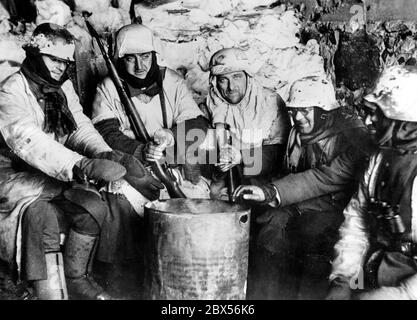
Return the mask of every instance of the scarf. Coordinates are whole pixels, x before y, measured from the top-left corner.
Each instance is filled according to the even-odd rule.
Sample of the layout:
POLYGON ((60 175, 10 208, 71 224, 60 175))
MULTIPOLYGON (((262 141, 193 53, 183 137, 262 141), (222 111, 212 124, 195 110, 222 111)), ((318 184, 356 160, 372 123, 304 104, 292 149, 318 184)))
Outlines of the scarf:
POLYGON ((207 104, 212 120, 213 124, 220 123, 229 125, 233 143, 239 150, 248 149, 261 146, 264 142, 275 139, 278 132, 274 127, 278 114, 276 100, 271 103, 262 87, 251 77, 247 75, 247 84, 245 96, 238 104, 229 104, 221 95, 216 85, 216 76, 211 76, 209 92, 207 99, 207 104))
POLYGON ((30 55, 28 53, 22 64, 21 71, 27 79, 31 90, 37 99, 44 99, 45 103, 43 109, 45 116, 45 118, 43 130, 48 133, 53 133, 58 137, 62 137, 71 133, 76 130, 77 126, 74 118, 70 110, 69 110, 66 97, 61 87, 62 85, 68 78, 66 72, 59 81, 52 78, 48 69, 44 63, 40 55, 30 55))
POLYGON ((129 96, 131 97, 135 97, 142 94, 152 97, 158 94, 162 91, 162 87, 163 75, 157 62, 157 58, 155 52, 152 52, 152 62, 151 67, 146 76, 145 79, 141 79, 128 73, 126 70, 124 63, 123 58, 118 59, 117 64, 117 68, 121 76, 125 81, 129 96))
POLYGON ((365 127, 363 123, 357 116, 343 112, 339 109, 336 110, 328 113, 319 112, 315 114, 315 130, 309 134, 300 134, 294 127, 290 133, 285 160, 287 165, 291 172, 298 172, 302 166, 304 171, 308 167, 317 166, 328 162, 326 154, 323 149, 316 143, 324 139, 335 135, 346 130, 356 128, 360 128, 365 127), (316 118, 320 118, 321 120, 316 122, 316 118), (304 160, 304 164, 300 162, 304 160), (309 155, 309 160, 306 156, 309 155))

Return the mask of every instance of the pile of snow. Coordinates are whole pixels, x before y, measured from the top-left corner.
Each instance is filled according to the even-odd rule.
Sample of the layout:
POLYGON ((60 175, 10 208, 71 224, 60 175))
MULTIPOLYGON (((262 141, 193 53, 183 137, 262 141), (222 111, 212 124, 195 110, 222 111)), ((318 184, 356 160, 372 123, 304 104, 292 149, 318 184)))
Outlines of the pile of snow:
POLYGON ((37 25, 48 22, 57 24, 63 26, 67 24, 71 19, 71 11, 69 7, 63 2, 58 0, 36 0, 35 3, 37 10, 37 14, 36 23, 37 25))
POLYGON ((5 9, 4 5, 0 2, 0 34, 3 34, 9 32, 10 28, 10 25, 8 20, 10 17, 9 12, 5 9))
MULTIPOLYGON (((75 8, 76 12, 81 13, 85 11, 92 14, 89 18, 90 23, 93 25, 98 33, 102 33, 115 32, 123 26, 130 23, 130 18, 128 10, 124 7, 128 4, 118 1, 123 5, 119 8, 115 8, 111 6, 111 0, 99 0, 87 1, 75 0, 75 8)), ((79 16, 75 16, 74 19, 80 18, 79 16)), ((75 22, 82 26, 82 23, 75 22)))
POLYGON ((19 69, 21 64, 25 57, 25 52, 22 47, 26 40, 21 37, 16 36, 9 34, 2 34, 0 40, 0 82, 19 69))
POLYGON ((252 63, 252 68, 257 79, 265 86, 277 91, 284 99, 288 98, 289 88, 294 81, 304 76, 325 74, 323 63, 323 59, 319 54, 319 45, 313 40, 305 46, 299 43, 298 33, 301 27, 301 23, 295 12, 291 10, 287 11, 285 6, 278 6, 272 9, 267 7, 272 1, 231 0, 225 1, 195 1, 187 1, 176 1, 152 8, 140 4, 135 6, 135 13, 142 18, 143 24, 152 29, 159 40, 158 45, 159 59, 161 63, 175 70, 181 70, 185 75, 187 82, 192 90, 195 98, 198 102, 203 101, 208 91, 208 63, 212 55, 217 51, 226 47, 239 47, 245 50, 252 63))
POLYGON ((103 12, 107 10, 111 7, 111 0, 87 0, 89 1, 81 0, 74 0, 75 6, 75 10, 79 12, 87 11, 90 12, 103 12))

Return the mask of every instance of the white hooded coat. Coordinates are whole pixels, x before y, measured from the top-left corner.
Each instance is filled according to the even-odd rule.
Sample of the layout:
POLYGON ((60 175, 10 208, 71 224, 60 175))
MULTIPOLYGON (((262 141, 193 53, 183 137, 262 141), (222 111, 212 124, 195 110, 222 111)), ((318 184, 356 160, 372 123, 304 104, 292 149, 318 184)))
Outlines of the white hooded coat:
POLYGON ((70 80, 63 83, 62 89, 66 97, 69 109, 72 113, 78 128, 72 134, 56 139, 53 133, 47 133, 43 131, 45 116, 43 111, 36 98, 29 87, 29 83, 21 72, 17 72, 4 80, 0 87, 0 130, 2 141, 0 141, 0 196, 2 200, 0 204, 0 259, 8 263, 16 259, 19 267, 20 261, 20 234, 19 221, 25 208, 39 197, 44 187, 55 183, 72 181, 73 177, 72 171, 74 164, 85 156, 91 157, 98 153, 112 150, 95 129, 89 118, 84 114, 77 95, 70 80), (13 170, 11 158, 16 156, 34 168, 39 169, 40 173, 17 172, 13 170))

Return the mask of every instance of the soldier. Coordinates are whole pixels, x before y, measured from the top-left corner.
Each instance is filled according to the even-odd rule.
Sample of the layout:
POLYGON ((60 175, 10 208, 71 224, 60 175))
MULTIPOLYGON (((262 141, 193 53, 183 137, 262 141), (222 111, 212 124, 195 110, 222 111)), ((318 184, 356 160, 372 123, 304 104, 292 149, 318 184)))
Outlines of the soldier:
POLYGON ((330 276, 331 286, 327 299, 359 299, 363 300, 394 299, 417 299, 417 213, 415 208, 417 163, 417 96, 415 88, 417 81, 417 68, 413 66, 393 66, 384 70, 377 82, 373 92, 364 98, 367 112, 367 123, 371 124, 379 149, 372 156, 357 190, 344 211, 345 220, 340 229, 340 239, 335 246, 335 258, 330 276))
POLYGON ((263 87, 253 78, 249 61, 244 51, 238 48, 225 48, 213 54, 210 63, 210 87, 207 99, 207 105, 212 121, 212 125, 216 130, 219 147, 219 170, 211 186, 212 196, 216 198, 224 198, 226 194, 225 172, 236 166, 235 172, 241 175, 240 183, 249 184, 264 184, 271 181, 272 177, 277 175, 280 170, 280 165, 283 161, 284 153, 290 127, 290 122, 283 99, 271 90, 263 87), (229 129, 231 136, 231 142, 224 140, 225 134, 224 129, 229 129))
POLYGON ((67 72, 68 66, 72 63, 75 46, 74 37, 63 27, 45 22, 36 28, 29 42, 24 46, 26 57, 20 70, 6 79, 1 85, 0 96, 0 212, 0 277, 5 278, 17 268, 20 278, 29 282, 34 288, 36 296, 41 299, 67 299, 67 289, 71 297, 82 299, 107 299, 112 298, 95 281, 90 274, 94 257, 102 261, 112 263, 126 252, 135 255, 133 240, 136 231, 123 226, 136 225, 136 215, 128 201, 121 195, 117 186, 126 186, 126 180, 139 191, 147 194, 154 191, 152 186, 161 187, 159 182, 148 173, 139 161, 128 155, 113 152, 84 114, 67 72), (64 255, 61 254, 61 233, 66 233, 64 255), (89 181, 96 181, 107 192, 99 192, 89 181), (103 159, 110 155, 118 162, 103 159), (114 187, 106 186, 109 182, 114 187))
POLYGON ((183 177, 194 185, 187 184, 180 185, 180 189, 186 185, 191 188, 182 189, 187 196, 208 198, 208 183, 202 179, 199 164, 189 163, 186 153, 191 142, 185 140, 187 133, 194 128, 198 128, 202 130, 203 139, 208 126, 207 122, 192 96, 184 81, 179 74, 168 68, 159 66, 157 59, 157 50, 153 33, 149 28, 139 24, 132 24, 123 27, 117 32, 114 56, 116 67, 120 76, 125 83, 127 91, 143 122, 153 142, 146 144, 135 137, 130 123, 112 79, 108 77, 98 86, 92 112, 92 121, 107 143, 115 149, 133 155, 141 161, 157 161, 164 157, 164 152, 168 149, 176 148, 176 158, 169 161, 184 165, 182 169, 175 169, 178 177, 183 177))
POLYGON ((235 196, 237 200, 241 198, 265 205, 269 204, 271 208, 257 218, 259 232, 257 236, 254 262, 256 276, 253 281, 254 298, 279 299, 292 299, 297 298, 297 286, 301 286, 298 299, 324 298, 333 246, 337 239, 337 231, 343 219, 342 211, 352 194, 353 188, 357 183, 360 167, 364 165, 367 153, 364 145, 367 140, 367 130, 361 120, 350 113, 342 112, 336 99, 333 85, 328 79, 320 77, 306 77, 297 81, 292 85, 287 106, 294 122, 289 138, 285 158, 285 174, 271 183, 260 186, 241 186, 236 189, 235 196))

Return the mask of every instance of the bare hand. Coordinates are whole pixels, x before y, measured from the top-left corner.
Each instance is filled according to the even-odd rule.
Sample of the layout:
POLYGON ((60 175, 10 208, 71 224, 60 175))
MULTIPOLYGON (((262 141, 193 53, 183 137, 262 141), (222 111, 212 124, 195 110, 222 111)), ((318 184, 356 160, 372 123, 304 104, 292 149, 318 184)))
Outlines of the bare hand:
POLYGON ((154 162, 158 161, 164 157, 164 152, 167 147, 174 145, 175 141, 173 136, 169 129, 160 129, 155 132, 153 139, 153 143, 149 143, 145 150, 145 158, 147 161, 154 162))
POLYGON ((233 167, 240 163, 242 159, 241 154, 239 150, 229 145, 220 148, 220 153, 219 162, 218 166, 222 172, 225 172, 229 170, 233 167))
POLYGON ((154 162, 158 161, 164 157, 164 152, 166 148, 166 143, 164 143, 160 145, 152 144, 154 143, 149 143, 145 151, 145 158, 147 161, 154 162))
POLYGON ((170 147, 174 145, 175 141, 173 134, 169 129, 165 129, 161 128, 163 129, 158 129, 154 134, 153 139, 154 143, 158 145, 163 145, 164 143, 166 147, 170 147))

